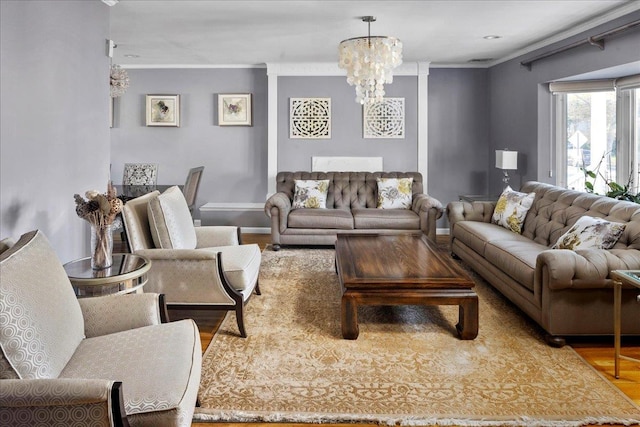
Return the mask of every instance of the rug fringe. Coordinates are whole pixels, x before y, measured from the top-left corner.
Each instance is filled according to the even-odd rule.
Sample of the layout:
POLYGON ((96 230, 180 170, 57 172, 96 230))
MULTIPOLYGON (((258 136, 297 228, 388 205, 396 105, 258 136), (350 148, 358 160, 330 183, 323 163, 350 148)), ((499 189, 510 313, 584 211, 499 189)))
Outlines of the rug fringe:
POLYGON ((281 423, 333 424, 350 423, 368 423, 387 426, 423 426, 427 425, 440 426, 483 427, 578 427, 590 425, 616 424, 627 426, 640 425, 640 416, 636 419, 613 417, 587 417, 577 420, 560 420, 542 419, 525 416, 514 419, 483 419, 439 417, 425 417, 372 416, 351 414, 289 413, 262 413, 235 411, 216 411, 212 413, 203 412, 199 407, 193 415, 193 422, 231 422, 246 423, 250 422, 281 423))

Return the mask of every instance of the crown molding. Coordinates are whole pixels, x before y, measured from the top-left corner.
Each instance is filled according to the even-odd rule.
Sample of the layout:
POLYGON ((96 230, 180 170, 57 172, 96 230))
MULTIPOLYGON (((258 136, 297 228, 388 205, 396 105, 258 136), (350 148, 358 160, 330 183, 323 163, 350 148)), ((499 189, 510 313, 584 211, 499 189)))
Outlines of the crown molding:
POLYGON ((121 68, 130 69, 237 69, 241 68, 252 69, 261 69, 266 68, 266 64, 256 64, 252 65, 240 64, 129 64, 119 63, 121 68))
MULTIPOLYGON (((338 67, 337 63, 311 63, 267 63, 267 74, 277 76, 346 76, 346 71, 338 67)), ((429 74, 430 61, 412 62, 404 63, 397 67, 393 72, 393 76, 415 76, 421 74, 429 74)))

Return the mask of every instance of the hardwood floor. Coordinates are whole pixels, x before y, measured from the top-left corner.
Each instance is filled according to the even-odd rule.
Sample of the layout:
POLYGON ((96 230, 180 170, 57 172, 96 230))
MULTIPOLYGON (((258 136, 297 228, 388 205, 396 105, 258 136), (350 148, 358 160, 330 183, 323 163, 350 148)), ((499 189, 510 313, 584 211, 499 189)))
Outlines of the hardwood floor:
MULTIPOLYGON (((640 362, 621 360, 620 379, 614 379, 614 360, 613 337, 576 340, 568 339, 568 343, 585 360, 606 379, 617 387, 639 406, 640 404, 640 362)), ((199 326, 203 352, 211 341, 214 334, 223 318, 224 314, 210 311, 180 311, 169 309, 171 319, 176 320, 180 318, 193 318, 199 326)), ((640 359, 640 339, 623 338, 622 347, 622 354, 640 359)), ((256 243, 263 249, 269 242, 270 235, 265 234, 243 234, 243 243, 256 243)), ((268 423, 216 423, 218 427, 238 427, 263 426, 268 423)), ((304 424, 272 423, 268 427, 285 427, 308 426, 304 424)), ((209 423, 192 423, 193 427, 211 427, 209 423)), ((448 241, 448 236, 438 236, 439 243, 448 241)), ((357 423, 339 426, 342 427, 358 427, 357 423)), ((327 427, 338 427, 334 424, 328 424, 327 427)))

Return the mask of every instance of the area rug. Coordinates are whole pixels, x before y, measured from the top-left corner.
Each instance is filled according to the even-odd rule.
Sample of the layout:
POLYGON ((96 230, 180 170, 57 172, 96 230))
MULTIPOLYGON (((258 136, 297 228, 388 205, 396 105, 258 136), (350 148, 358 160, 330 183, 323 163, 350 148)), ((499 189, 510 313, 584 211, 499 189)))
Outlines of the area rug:
POLYGON ((263 254, 260 282, 261 296, 254 295, 246 307, 247 339, 239 338, 234 313, 228 314, 204 355, 198 407, 193 421, 240 422, 373 423, 388 425, 531 426, 574 426, 605 423, 631 425, 640 422, 640 408, 579 357, 570 347, 552 348, 545 343, 540 330, 481 278, 473 276, 480 302, 479 336, 473 341, 461 341, 456 337, 457 306, 427 307, 410 306, 360 307, 359 312, 360 335, 357 340, 342 340, 340 324, 340 288, 334 265, 334 251, 330 249, 286 249, 276 252, 266 249, 263 254))

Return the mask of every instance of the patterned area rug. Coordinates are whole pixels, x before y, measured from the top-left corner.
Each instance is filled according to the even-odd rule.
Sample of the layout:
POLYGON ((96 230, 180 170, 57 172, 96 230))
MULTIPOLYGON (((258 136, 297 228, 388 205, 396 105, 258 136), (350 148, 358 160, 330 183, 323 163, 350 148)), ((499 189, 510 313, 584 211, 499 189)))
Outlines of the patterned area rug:
POLYGON ((276 252, 264 250, 260 282, 262 296, 253 296, 246 309, 247 339, 239 338, 234 313, 228 314, 204 356, 199 398, 201 403, 194 416, 194 421, 333 423, 373 423, 396 425, 533 426, 576 426, 601 423, 634 424, 640 421, 640 408, 604 379, 569 347, 552 348, 546 344, 539 329, 482 279, 473 275, 480 301, 480 334, 474 341, 461 341, 456 337, 457 306, 427 307, 409 306, 363 307, 359 309, 360 338, 352 341, 342 339, 340 325, 340 288, 334 268, 334 251, 330 249, 286 249, 276 252))

